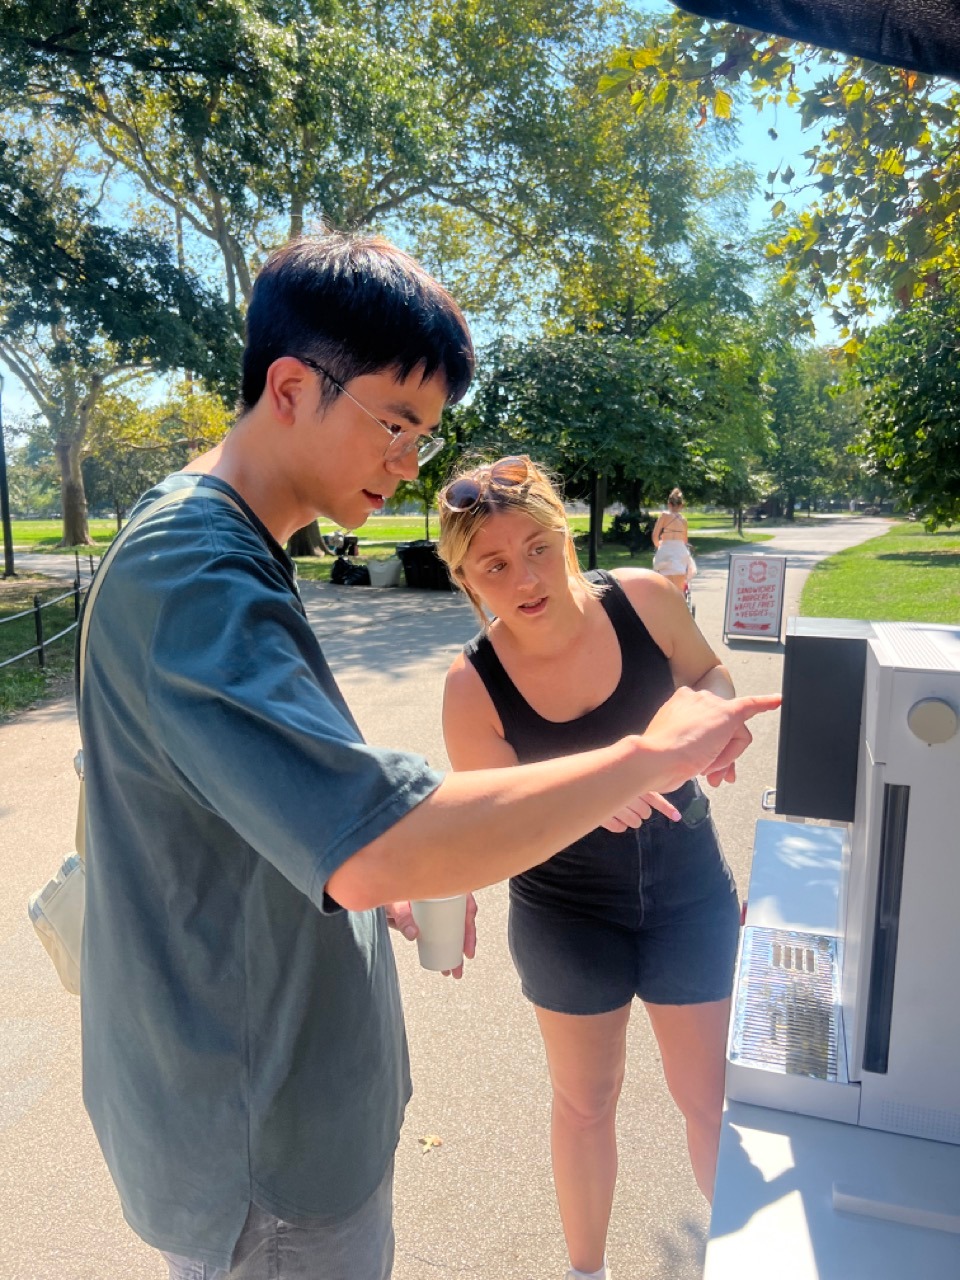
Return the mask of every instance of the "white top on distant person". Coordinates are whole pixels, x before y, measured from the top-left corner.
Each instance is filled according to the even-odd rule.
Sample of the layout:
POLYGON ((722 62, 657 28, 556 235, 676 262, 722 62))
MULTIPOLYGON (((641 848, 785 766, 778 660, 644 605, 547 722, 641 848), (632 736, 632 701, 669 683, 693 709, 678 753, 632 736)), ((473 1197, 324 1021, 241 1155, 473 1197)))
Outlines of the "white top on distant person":
POLYGON ((668 497, 666 509, 660 514, 651 535, 655 550, 653 568, 665 577, 682 592, 691 573, 692 559, 688 544, 688 524, 682 513, 684 503, 683 494, 679 488, 674 488, 668 497))

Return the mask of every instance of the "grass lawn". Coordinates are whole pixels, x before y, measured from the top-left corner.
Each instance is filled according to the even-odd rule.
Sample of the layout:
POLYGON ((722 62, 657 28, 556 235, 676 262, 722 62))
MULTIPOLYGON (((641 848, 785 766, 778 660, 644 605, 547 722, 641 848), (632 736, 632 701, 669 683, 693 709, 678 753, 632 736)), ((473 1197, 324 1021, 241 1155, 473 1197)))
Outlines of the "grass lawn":
MULTIPOLYGON (((0 720, 33 704, 49 693, 60 693, 72 684, 75 631, 70 631, 45 650, 45 669, 39 667, 35 653, 0 668, 0 720)), ((35 594, 44 602, 63 594, 64 586, 42 577, 0 581, 0 663, 36 645, 35 619, 32 611, 35 594), (24 610, 31 610, 27 616, 3 622, 24 610)), ((71 596, 41 611, 45 639, 54 636, 74 622, 74 602, 71 596)))
POLYGON ((807 616, 893 621, 911 621, 960 624, 960 528, 955 527, 928 534, 922 526, 904 523, 877 538, 841 552, 816 566, 808 579, 801 596, 800 613, 807 616))
MULTIPOLYGON (((15 551, 32 552, 61 552, 65 550, 60 544, 63 531, 62 520, 13 520, 12 525, 13 542, 15 551)), ((89 523, 90 534, 95 546, 81 549, 83 553, 99 554, 103 552, 116 534, 116 520, 93 519, 89 523)))
MULTIPOLYGON (((362 543, 394 543, 425 538, 425 521, 422 515, 387 515, 370 517, 359 533, 362 543)), ((14 550, 25 552, 61 552, 62 522, 58 520, 13 520, 12 525, 14 550)), ((82 550, 86 554, 101 555, 116 534, 116 525, 113 519, 92 519, 89 526, 94 545, 82 550)), ((731 516, 723 512, 712 513, 686 512, 690 528, 721 528, 730 524, 731 516)), ((585 514, 570 517, 570 523, 575 532, 586 532, 589 521, 585 514)), ((439 529, 438 517, 433 511, 430 518, 430 537, 436 539, 439 529)), ((323 533, 332 533, 338 528, 331 521, 322 519, 318 522, 323 533)))

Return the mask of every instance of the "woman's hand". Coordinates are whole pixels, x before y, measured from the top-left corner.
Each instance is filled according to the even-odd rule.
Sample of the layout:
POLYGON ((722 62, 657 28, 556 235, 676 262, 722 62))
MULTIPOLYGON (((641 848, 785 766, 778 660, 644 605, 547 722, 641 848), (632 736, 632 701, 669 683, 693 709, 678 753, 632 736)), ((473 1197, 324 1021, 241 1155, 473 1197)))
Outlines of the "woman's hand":
MULTIPOLYGON (((387 905, 385 909, 388 925, 398 931, 410 942, 418 938, 419 930, 413 917, 409 901, 398 901, 387 905)), ((476 951, 476 918, 478 907, 474 894, 468 893, 467 898, 463 952, 466 959, 474 959, 476 951)), ((452 970, 443 972, 444 976, 452 976, 459 980, 463 975, 463 963, 452 970)))
POLYGON ((601 827, 615 833, 621 833, 629 829, 636 829, 657 810, 675 822, 680 820, 681 815, 674 805, 657 792, 648 792, 640 795, 602 823, 601 827))

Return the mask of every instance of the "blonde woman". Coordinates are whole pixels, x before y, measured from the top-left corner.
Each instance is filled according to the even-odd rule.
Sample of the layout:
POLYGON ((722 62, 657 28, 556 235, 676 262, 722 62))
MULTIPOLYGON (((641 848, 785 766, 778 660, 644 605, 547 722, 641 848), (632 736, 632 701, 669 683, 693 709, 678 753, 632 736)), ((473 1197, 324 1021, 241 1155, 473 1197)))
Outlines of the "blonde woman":
POLYGON ((688 524, 682 513, 684 502, 683 494, 679 488, 674 488, 668 497, 666 509, 660 514, 651 535, 655 550, 653 569, 668 579, 680 592, 684 592, 690 568, 691 558, 688 546, 688 524))
MULTIPOLYGON (((635 995, 644 1001, 661 1052, 666 1081, 684 1117, 693 1172, 705 1197, 712 1193, 723 1091, 724 1044, 739 918, 736 894, 701 788, 693 780, 665 797, 650 792, 544 863, 511 880, 509 942, 525 996, 534 1004, 554 1089, 551 1132, 554 1179, 570 1263, 567 1280, 586 1276, 609 1280, 605 1246, 617 1170, 615 1116, 624 1070, 627 1026, 635 995)), ((560 496, 542 470, 522 455, 464 472, 447 484, 440 497, 440 552, 479 616, 483 629, 452 664, 445 685, 444 728, 448 753, 456 771, 505 767, 597 748, 640 732, 680 684, 732 698, 732 680, 696 627, 680 596, 658 574, 636 568, 585 575, 580 571, 560 496)), ((709 779, 734 781, 730 767, 709 779)))

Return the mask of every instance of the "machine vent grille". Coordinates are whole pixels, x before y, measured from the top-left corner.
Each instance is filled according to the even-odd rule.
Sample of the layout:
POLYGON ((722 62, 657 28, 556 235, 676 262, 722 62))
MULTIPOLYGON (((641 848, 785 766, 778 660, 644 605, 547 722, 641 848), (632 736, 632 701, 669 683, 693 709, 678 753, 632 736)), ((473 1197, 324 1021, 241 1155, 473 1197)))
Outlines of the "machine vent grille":
POLYGON ((882 626, 883 635, 893 641, 897 658, 919 669, 936 670, 941 668, 944 655, 938 643, 939 636, 917 624, 903 623, 889 623, 882 626))
POLYGON ((879 1125, 886 1130, 934 1140, 960 1143, 960 1113, 891 1102, 883 1102, 880 1107, 879 1125))
POLYGON ((839 969, 836 938, 756 927, 744 929, 732 1022, 729 1055, 731 1062, 832 1082, 848 1083, 840 1019, 839 969))
POLYGON ((816 975, 817 971, 817 954, 811 946, 805 946, 785 945, 779 942, 774 942, 771 947, 771 962, 772 967, 790 972, 804 973, 816 975))

